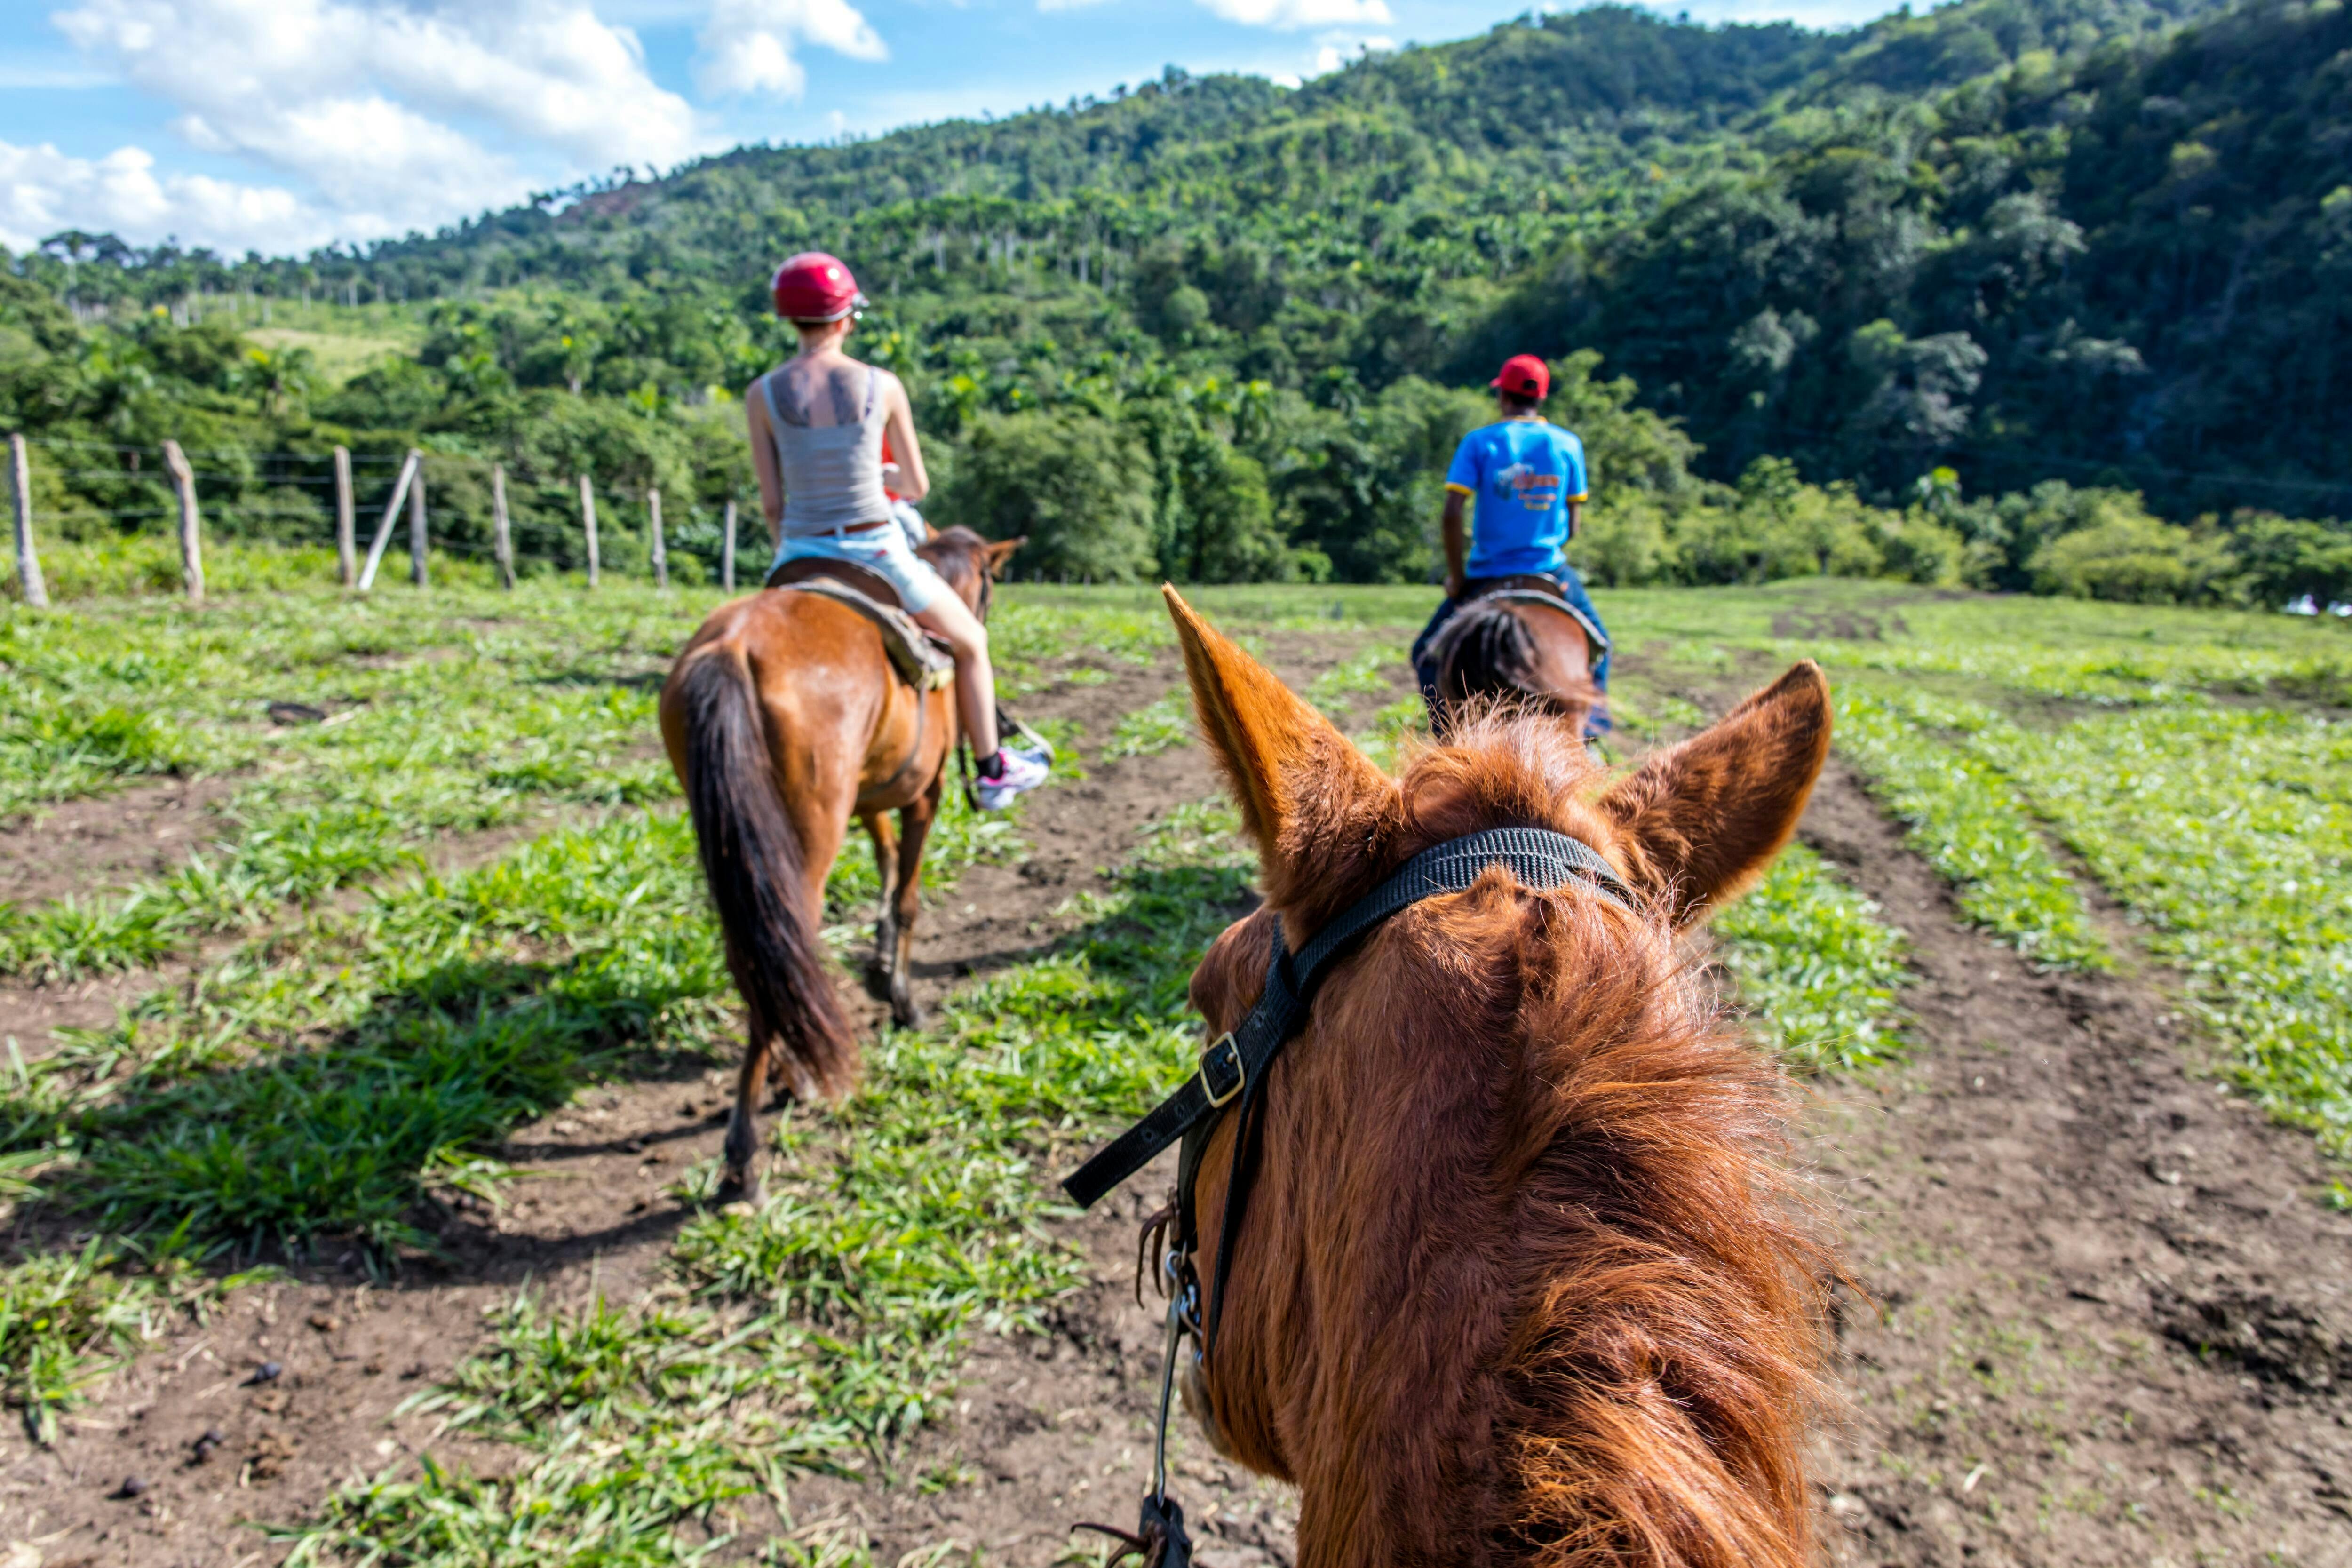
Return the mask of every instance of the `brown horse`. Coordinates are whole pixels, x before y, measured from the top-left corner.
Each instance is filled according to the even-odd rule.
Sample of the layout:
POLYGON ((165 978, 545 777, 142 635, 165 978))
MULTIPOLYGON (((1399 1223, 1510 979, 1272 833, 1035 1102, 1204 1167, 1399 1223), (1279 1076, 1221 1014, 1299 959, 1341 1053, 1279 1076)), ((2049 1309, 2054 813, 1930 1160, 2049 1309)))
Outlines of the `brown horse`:
POLYGON ((1478 697, 1505 697, 1559 714, 1580 727, 1601 697, 1591 678, 1592 658, 1590 641, 1578 620, 1564 611, 1523 600, 1486 599, 1466 604, 1441 631, 1437 643, 1439 711, 1433 715, 1433 726, 1443 735, 1453 713, 1478 697))
MULTIPOLYGON (((839 602, 805 592, 765 591, 715 609, 678 657, 659 700, 665 745, 688 797, 705 875, 724 932, 728 963, 749 1011, 748 1039, 725 1147, 728 1188, 749 1191, 761 1099, 772 1071, 782 1093, 837 1100, 853 1086, 858 1063, 856 1044, 823 959, 819 934, 825 883, 853 816, 873 837, 882 889, 875 962, 901 1026, 919 1021, 908 982, 923 847, 942 798, 947 760, 958 730, 951 690, 919 691, 896 676, 875 624, 839 602), (885 814, 898 812, 897 835, 885 814)), ((965 528, 947 529, 918 551, 984 621, 996 575, 1021 540, 992 544, 965 528)))
MULTIPOLYGON (((1223 1453, 1300 1488, 1299 1568, 1415 1563, 1798 1568, 1811 1558, 1811 1506, 1800 1451, 1821 1395, 1831 1254, 1801 1184, 1783 1163, 1791 1094, 1780 1067, 1729 1026, 1677 931, 1757 877, 1792 832, 1830 742, 1828 689, 1817 666, 1802 663, 1710 730, 1614 782, 1588 758, 1575 725, 1538 712, 1474 709, 1391 781, 1269 673, 1204 624, 1170 590, 1200 722, 1261 855, 1266 905, 1222 934, 1195 973, 1191 990, 1212 1037, 1239 1023, 1259 997, 1274 941, 1297 945, 1422 848, 1488 827, 1528 825, 1572 835, 1602 855, 1637 894, 1638 916, 1577 884, 1540 891, 1492 867, 1468 892, 1432 897, 1391 918, 1328 974, 1306 1028, 1270 1066, 1215 1343, 1186 1373, 1186 1402, 1223 1453)), ((1236 1128, 1228 1115, 1205 1144, 1196 1187, 1201 1259, 1217 1257, 1236 1128)))

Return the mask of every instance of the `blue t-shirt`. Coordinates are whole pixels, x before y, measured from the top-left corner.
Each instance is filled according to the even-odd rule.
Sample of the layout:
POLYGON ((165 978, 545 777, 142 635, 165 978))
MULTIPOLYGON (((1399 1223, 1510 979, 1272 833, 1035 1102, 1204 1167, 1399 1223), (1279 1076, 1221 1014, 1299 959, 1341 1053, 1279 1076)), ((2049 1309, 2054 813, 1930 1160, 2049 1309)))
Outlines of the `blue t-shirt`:
POLYGON ((1473 431, 1462 439, 1447 473, 1447 488, 1474 497, 1475 507, 1466 574, 1472 578, 1556 572, 1570 531, 1568 504, 1587 499, 1588 481, 1584 451, 1578 436, 1541 420, 1505 420, 1473 431))

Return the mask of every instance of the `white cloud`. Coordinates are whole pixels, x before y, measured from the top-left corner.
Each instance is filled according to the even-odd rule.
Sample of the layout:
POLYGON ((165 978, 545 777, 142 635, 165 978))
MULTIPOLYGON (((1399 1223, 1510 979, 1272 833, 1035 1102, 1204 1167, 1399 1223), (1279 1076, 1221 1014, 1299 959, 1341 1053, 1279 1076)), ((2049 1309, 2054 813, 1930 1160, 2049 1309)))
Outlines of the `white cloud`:
POLYGON ((811 43, 858 60, 879 61, 888 58, 887 46, 858 10, 845 0, 716 0, 699 37, 695 79, 704 94, 726 97, 760 91, 797 98, 804 89, 807 73, 793 50, 796 42, 811 43))
POLYGON ((156 175, 152 155, 131 145, 96 160, 70 156, 47 144, 25 148, 0 142, 0 244, 23 253, 47 235, 70 226, 153 239, 174 234, 184 242, 239 253, 248 247, 290 252, 324 243, 335 236, 331 217, 289 189, 239 184, 200 175, 156 175))
POLYGON ((1381 36, 1349 37, 1342 35, 1328 35, 1318 41, 1319 46, 1314 56, 1311 74, 1321 75, 1341 68, 1363 52, 1391 52, 1398 47, 1394 39, 1381 36))
MULTIPOLYGON (((457 214, 519 200, 534 184, 624 163, 675 164, 710 144, 691 106, 652 80, 635 33, 600 22, 585 0, 522 0, 412 5, 394 0, 84 0, 50 19, 81 51, 181 111, 173 129, 201 150, 254 159, 315 189, 316 228, 349 238, 444 223, 457 214)), ((152 225, 135 225, 124 232, 156 237, 152 225)))
POLYGON ((1201 0, 1214 14, 1242 25, 1290 29, 1315 26, 1388 23, 1393 18, 1385 0, 1201 0))

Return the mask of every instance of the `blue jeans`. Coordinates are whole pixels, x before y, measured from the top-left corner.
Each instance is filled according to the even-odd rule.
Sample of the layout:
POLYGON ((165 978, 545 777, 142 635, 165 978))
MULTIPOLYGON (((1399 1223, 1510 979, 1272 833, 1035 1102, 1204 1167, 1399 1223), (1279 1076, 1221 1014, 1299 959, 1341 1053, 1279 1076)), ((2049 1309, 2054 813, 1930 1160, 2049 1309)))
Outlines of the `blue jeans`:
MULTIPOLYGON (((1411 657, 1423 698, 1433 717, 1437 707, 1437 663, 1432 650, 1438 635, 1457 611, 1461 602, 1448 597, 1443 600, 1412 647, 1411 657)), ((1563 562, 1549 575, 1559 584, 1566 598, 1606 634, 1606 629, 1580 576, 1574 567, 1563 562)), ((1588 736, 1603 732, 1612 728, 1605 705, 1611 654, 1605 647, 1591 671, 1592 680, 1605 700, 1592 710, 1585 726, 1588 736)), ((1480 580, 1473 579, 1469 585, 1474 595, 1480 580)))

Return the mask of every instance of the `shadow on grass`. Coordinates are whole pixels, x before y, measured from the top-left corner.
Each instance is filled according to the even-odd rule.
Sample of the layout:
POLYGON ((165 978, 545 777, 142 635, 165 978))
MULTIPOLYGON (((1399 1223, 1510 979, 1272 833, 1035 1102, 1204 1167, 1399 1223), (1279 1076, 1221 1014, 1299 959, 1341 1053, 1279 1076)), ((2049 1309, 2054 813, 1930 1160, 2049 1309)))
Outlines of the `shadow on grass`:
MULTIPOLYGON (((19 1210, 20 1234, 96 1228, 137 1239, 170 1236, 224 1268, 264 1259, 327 1260, 357 1248, 374 1266, 439 1249, 452 1214, 436 1192, 487 1190, 512 1170, 491 1154, 510 1131, 567 1104, 589 1083, 621 1079, 662 1080, 697 1075, 710 1063, 719 1007, 694 967, 613 965, 601 952, 547 964, 469 957, 441 963, 376 996, 368 1011, 328 1039, 302 1041, 222 1065, 136 1078, 104 1101, 50 1121, 78 1155, 19 1210)), ((0 1105, 0 1126, 26 1131, 37 1120, 0 1105)))

